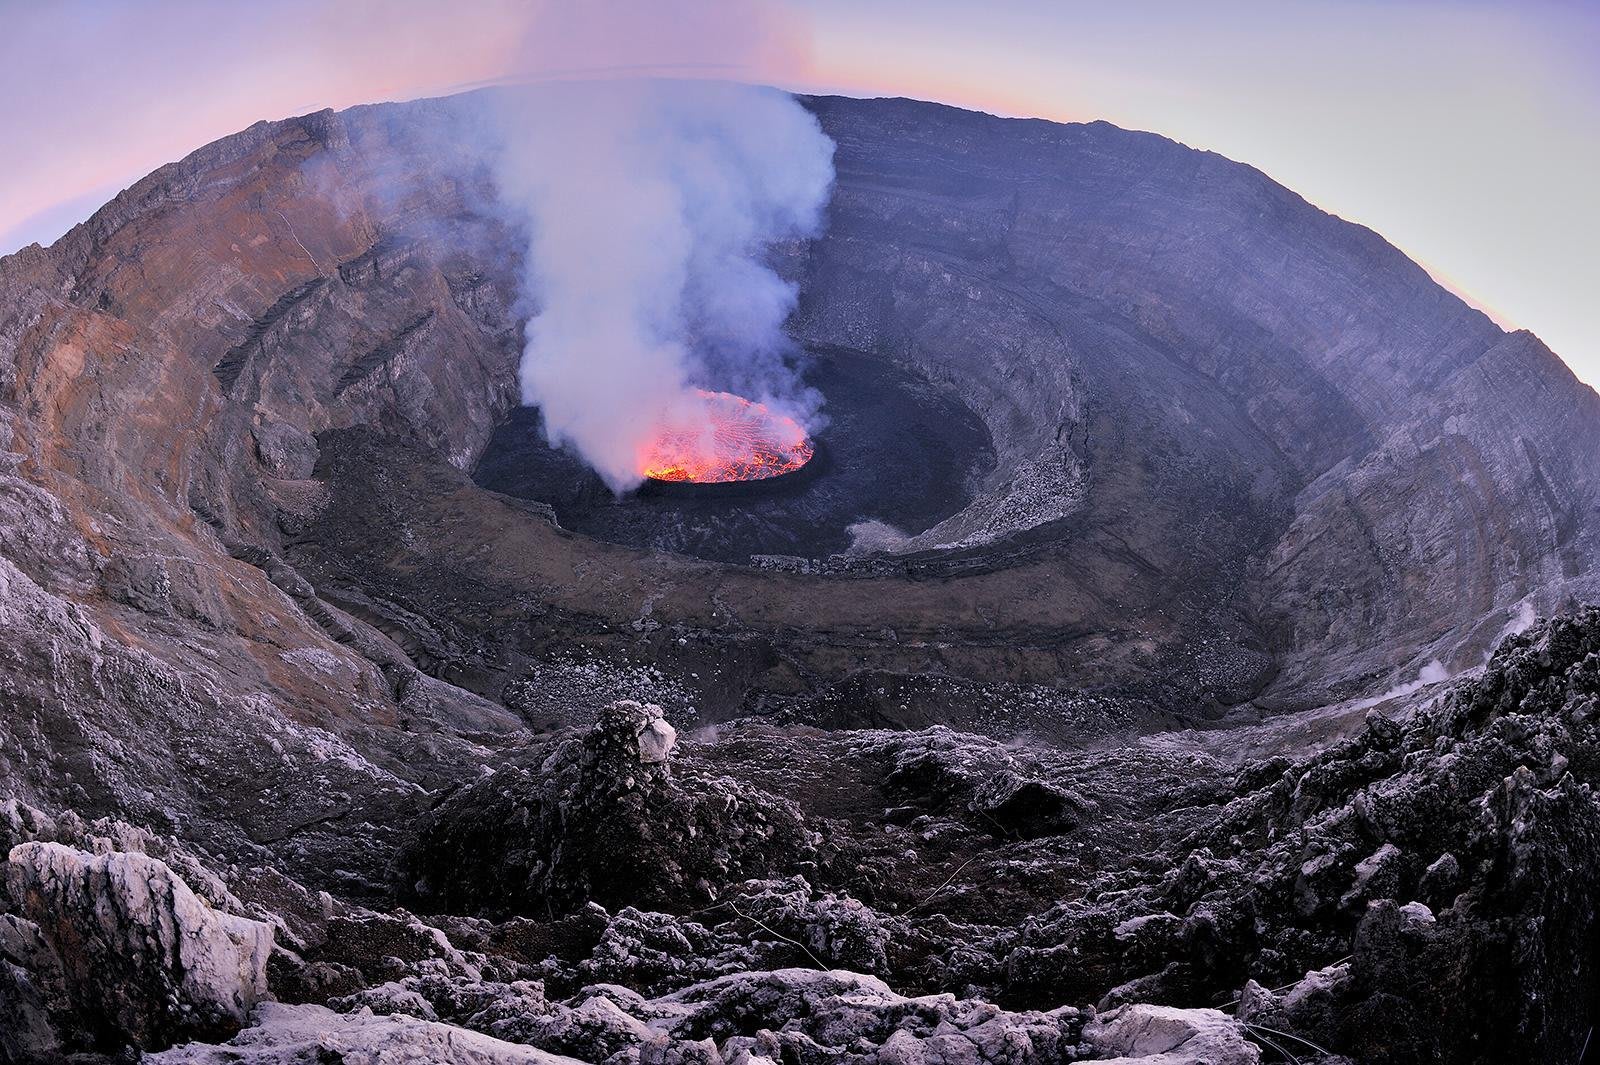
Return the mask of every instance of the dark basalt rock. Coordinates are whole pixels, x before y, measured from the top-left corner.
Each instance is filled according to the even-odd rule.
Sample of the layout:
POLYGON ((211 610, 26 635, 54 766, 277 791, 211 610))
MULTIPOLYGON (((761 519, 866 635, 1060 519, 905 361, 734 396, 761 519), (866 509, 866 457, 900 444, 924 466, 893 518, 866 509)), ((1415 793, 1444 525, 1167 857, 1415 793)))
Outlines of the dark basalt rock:
POLYGON ((1600 888, 1600 801, 1594 792, 1600 736, 1592 711, 1600 691, 1600 610, 1590 608, 1506 640, 1480 678, 1466 681, 1404 726, 1375 717, 1362 734, 1286 771, 1272 784, 1241 792, 1191 844, 1206 844, 1146 892, 1183 918, 1174 962, 1137 990, 1142 995, 1183 1001, 1218 983, 1218 972, 1249 972, 1264 984, 1334 961, 1278 998, 1256 992, 1247 1014, 1276 1018, 1299 1035, 1368 1063, 1564 1060, 1576 1057, 1592 1023, 1600 931, 1593 899, 1600 888), (1229 910, 1249 915, 1245 922, 1216 921, 1229 910))
POLYGON ((1023 838, 1067 833, 1079 825, 1093 810, 1093 804, 1067 787, 1043 778, 1049 772, 1025 753, 997 745, 986 747, 973 745, 967 737, 936 728, 915 744, 892 743, 893 765, 884 781, 893 795, 904 800, 913 800, 926 809, 962 812, 1000 837, 1023 838))
POLYGON ((590 731, 536 746, 451 798, 430 814, 398 860, 399 878, 421 905, 460 912, 561 914, 589 902, 673 910, 710 901, 724 885, 797 865, 812 845, 792 803, 723 777, 681 766, 675 771, 670 756, 676 735, 658 707, 623 701, 608 706, 590 731))
MULTIPOLYGON (((279 930, 270 966, 218 968, 189 960, 168 972, 254 972, 282 1002, 230 1013, 240 1046, 174 1048, 154 1061, 219 1061, 245 1047, 261 1062, 292 1061, 317 1046, 347 1052, 447 1047, 514 1060, 520 1046, 595 1061, 921 1061, 1040 1063, 1164 1053, 1163 1065, 1255 1065, 1265 1051, 1323 1065, 1574 1060, 1593 1021, 1600 856, 1600 718, 1600 609, 1586 609, 1507 639, 1483 672, 1420 704, 1402 721, 1374 714, 1358 734, 1309 757, 1276 759, 1231 770, 1161 744, 1078 753, 997 742, 944 729, 831 735, 758 726, 682 752, 655 707, 615 703, 589 731, 566 733, 443 803, 421 827, 404 860, 442 886, 428 905, 496 917, 372 910, 307 891, 278 873, 217 866, 171 841, 123 825, 5 805, 0 842, 13 844, 0 928, 86 920, 89 907, 40 907, 32 883, 45 850, 109 869, 139 860, 176 886, 178 868, 204 895, 173 886, 180 926, 279 930), (1080 821, 1023 837, 986 828, 980 809, 1005 814, 1005 800, 1069 781, 1084 803, 1080 821), (881 818, 839 818, 869 794, 917 799, 881 818), (795 802, 779 801, 756 785, 776 771, 794 784, 795 802), (629 901, 615 910, 575 900, 585 892, 629 901)), ((67 970, 15 936, 1 937, 7 1002, 28 1023, 7 1033, 15 1061, 47 1061, 59 1046, 146 1045, 217 1031, 218 1015, 194 1009, 180 1025, 142 968, 111 954, 88 1002, 70 1015, 40 1001, 67 970), (83 1035, 96 1004, 116 1003, 116 1025, 83 1035)), ((218 952, 236 940, 196 932, 193 943, 218 952)), ((144 908, 117 903, 108 911, 137 926, 144 908)), ((180 982, 191 1001, 216 983, 180 982)), ((123 891, 124 880, 108 876, 95 891, 123 891)))

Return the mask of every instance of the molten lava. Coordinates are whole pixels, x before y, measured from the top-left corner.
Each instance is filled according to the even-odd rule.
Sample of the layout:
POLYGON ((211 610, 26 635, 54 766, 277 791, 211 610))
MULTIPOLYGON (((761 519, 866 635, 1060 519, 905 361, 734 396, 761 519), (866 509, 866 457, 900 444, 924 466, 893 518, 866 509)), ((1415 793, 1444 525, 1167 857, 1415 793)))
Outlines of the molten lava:
POLYGON ((641 450, 639 468, 643 476, 655 481, 709 483, 761 480, 797 471, 812 459, 815 450, 802 427, 792 418, 731 393, 697 390, 694 401, 676 407, 641 450))

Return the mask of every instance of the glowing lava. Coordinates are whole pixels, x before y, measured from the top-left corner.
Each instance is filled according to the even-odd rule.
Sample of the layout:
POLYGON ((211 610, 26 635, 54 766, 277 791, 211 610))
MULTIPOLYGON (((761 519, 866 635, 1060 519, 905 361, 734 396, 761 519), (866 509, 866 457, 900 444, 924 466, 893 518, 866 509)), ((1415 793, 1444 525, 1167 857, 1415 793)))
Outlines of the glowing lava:
POLYGON ((812 459, 815 450, 802 427, 792 418, 732 393, 697 390, 694 399, 675 408, 640 453, 639 472, 651 480, 669 482, 721 483, 767 479, 797 471, 812 459))

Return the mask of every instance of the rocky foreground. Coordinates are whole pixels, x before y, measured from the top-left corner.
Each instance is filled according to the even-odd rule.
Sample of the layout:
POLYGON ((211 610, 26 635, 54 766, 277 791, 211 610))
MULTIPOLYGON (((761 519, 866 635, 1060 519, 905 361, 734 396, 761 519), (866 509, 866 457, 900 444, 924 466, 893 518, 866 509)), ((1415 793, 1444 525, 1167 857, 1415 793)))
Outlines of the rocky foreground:
POLYGON ((683 743, 655 706, 617 702, 592 726, 539 739, 407 828, 385 897, 346 898, 308 888, 274 867, 224 864, 181 839, 9 800, 0 811, 0 846, 6 851, 0 919, 0 1061, 123 1060, 139 1050, 154 1062, 1054 1062, 1090 1059, 1218 1065, 1264 1061, 1481 1062, 1577 1060, 1594 1018, 1600 832, 1600 609, 1589 608, 1506 639, 1486 669, 1312 756, 1228 766, 1169 736, 1090 753, 1014 744, 948 731, 823 733, 756 722, 683 743))

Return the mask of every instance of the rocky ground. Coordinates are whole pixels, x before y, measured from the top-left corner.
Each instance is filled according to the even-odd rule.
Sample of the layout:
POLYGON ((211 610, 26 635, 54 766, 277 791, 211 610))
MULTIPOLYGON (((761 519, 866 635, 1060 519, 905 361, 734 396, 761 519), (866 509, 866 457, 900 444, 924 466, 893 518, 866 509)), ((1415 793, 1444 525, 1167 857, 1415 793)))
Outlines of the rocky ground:
POLYGON ((1160 737, 1076 752, 949 731, 827 731, 759 722, 729 723, 712 742, 681 739, 656 706, 623 700, 591 724, 542 737, 434 806, 404 834, 381 902, 310 889, 273 867, 225 863, 186 842, 119 823, 7 802, 0 817, 0 848, 7 850, 0 934, 0 1046, 6 1061, 94 1060, 142 1047, 154 1061, 1050 1062, 1111 1059, 1215 1065, 1264 1061, 1409 1063, 1577 1060, 1594 1016, 1600 870, 1600 609, 1586 609, 1506 639, 1481 675, 1431 692, 1318 753, 1228 765, 1160 737))

